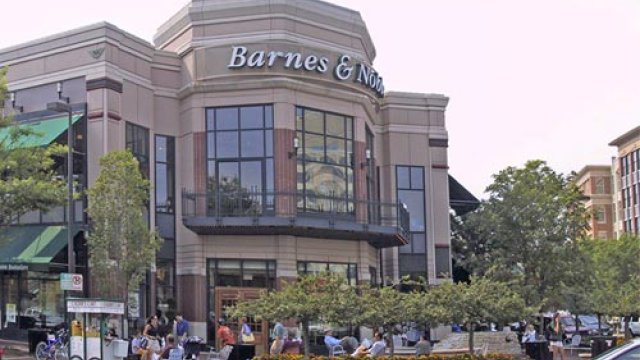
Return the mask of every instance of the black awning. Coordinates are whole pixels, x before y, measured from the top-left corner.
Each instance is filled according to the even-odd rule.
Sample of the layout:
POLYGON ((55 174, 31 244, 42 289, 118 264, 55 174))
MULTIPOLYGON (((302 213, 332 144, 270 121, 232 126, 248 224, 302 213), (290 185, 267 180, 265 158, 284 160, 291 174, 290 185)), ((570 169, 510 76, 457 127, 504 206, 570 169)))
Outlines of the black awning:
POLYGON ((457 215, 461 215, 474 210, 480 205, 480 201, 471 193, 463 186, 452 176, 448 174, 449 188, 449 199, 450 207, 455 211, 457 215))

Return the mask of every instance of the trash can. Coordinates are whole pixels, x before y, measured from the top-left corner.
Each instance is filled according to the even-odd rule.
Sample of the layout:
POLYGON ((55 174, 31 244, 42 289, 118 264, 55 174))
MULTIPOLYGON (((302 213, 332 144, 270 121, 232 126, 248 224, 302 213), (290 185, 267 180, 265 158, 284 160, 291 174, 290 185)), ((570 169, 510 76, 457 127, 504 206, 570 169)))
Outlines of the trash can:
POLYGON ((36 347, 39 342, 43 341, 47 341, 48 330, 39 328, 28 329, 27 335, 28 337, 28 343, 29 351, 31 354, 35 353, 36 347))
POLYGON ((237 360, 249 360, 254 358, 255 356, 255 345, 253 344, 239 344, 241 345, 237 345, 237 360))
POLYGON ((113 357, 120 358, 126 358, 128 354, 128 352, 129 342, 125 340, 115 339, 116 340, 112 340, 113 350, 113 357))
POLYGON ((591 357, 593 358, 598 355, 602 353, 615 346, 616 342, 616 337, 612 336, 591 336, 591 357))
POLYGON ((545 340, 536 341, 530 342, 525 343, 525 351, 527 355, 531 358, 535 360, 551 360, 552 356, 549 350, 549 343, 545 340))

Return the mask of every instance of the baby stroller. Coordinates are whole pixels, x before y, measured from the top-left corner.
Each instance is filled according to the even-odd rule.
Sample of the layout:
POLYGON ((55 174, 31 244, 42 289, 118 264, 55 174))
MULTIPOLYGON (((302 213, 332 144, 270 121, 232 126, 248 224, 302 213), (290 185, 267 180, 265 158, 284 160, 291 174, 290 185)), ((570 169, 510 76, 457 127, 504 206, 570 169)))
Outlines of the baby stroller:
POLYGON ((184 359, 189 359, 196 360, 200 354, 201 346, 204 342, 203 338, 196 336, 191 336, 186 339, 183 345, 184 349, 184 359))

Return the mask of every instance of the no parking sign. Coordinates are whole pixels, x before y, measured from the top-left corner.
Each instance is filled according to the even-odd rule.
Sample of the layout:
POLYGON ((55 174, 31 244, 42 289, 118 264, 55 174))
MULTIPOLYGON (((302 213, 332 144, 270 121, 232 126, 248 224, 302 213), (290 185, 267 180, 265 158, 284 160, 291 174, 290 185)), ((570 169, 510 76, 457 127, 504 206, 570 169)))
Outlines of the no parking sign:
POLYGON ((61 290, 82 291, 83 289, 83 278, 82 274, 62 273, 60 275, 60 282, 61 290))

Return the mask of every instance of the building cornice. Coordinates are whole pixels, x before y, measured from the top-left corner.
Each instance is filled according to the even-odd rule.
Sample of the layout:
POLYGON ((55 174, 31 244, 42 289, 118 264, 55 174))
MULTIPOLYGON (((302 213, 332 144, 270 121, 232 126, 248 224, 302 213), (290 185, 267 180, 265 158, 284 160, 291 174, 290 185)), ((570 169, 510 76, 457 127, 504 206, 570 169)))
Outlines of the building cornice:
POLYGON ((635 138, 640 138, 640 126, 638 126, 634 128, 615 139, 611 141, 608 145, 611 146, 623 147, 626 143, 630 142, 635 138))

